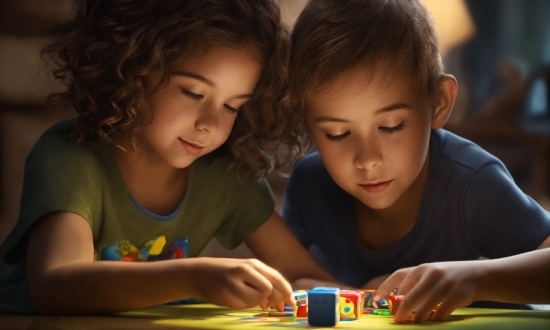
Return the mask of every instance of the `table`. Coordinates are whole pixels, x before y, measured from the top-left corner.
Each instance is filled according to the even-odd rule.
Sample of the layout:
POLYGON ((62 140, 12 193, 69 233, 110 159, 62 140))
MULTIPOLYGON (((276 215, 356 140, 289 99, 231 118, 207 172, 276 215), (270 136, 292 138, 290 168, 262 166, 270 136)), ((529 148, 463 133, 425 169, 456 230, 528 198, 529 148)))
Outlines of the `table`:
MULTIPOLYGON (((266 311, 256 308, 238 311, 210 304, 190 304, 188 305, 165 305, 134 311, 105 316, 22 316, 0 315, 0 329, 154 329, 234 329, 253 328, 265 330, 274 329, 280 330, 284 328, 292 329, 315 328, 307 325, 307 318, 294 319, 290 318, 269 317, 266 311)), ((409 323, 401 324, 394 323, 392 316, 364 315, 359 320, 351 321, 341 321, 335 328, 350 329, 483 329, 546 329, 550 329, 550 311, 515 310, 505 309, 473 308, 464 308, 456 310, 445 322, 436 322, 430 321, 420 324, 409 323)))

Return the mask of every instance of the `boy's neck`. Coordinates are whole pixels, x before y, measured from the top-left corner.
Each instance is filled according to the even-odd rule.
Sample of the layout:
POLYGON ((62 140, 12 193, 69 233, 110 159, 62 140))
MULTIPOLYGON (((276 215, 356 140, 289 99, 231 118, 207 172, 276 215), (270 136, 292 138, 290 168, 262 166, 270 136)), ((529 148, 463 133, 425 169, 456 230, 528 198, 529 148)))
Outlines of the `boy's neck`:
POLYGON ((380 250, 398 241, 409 233, 413 228, 417 220, 429 171, 429 153, 425 162, 417 178, 405 193, 391 206, 385 209, 373 209, 368 207, 358 200, 354 201, 355 222, 355 226, 358 238, 361 244, 366 248, 373 251, 380 250))

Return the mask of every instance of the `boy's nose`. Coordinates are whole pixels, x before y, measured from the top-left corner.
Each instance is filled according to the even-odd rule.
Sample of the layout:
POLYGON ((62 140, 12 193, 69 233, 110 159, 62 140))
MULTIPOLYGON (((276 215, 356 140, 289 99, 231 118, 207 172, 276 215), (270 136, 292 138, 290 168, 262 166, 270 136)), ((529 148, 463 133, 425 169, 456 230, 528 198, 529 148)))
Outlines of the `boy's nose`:
POLYGON ((381 151, 375 138, 368 138, 357 141, 357 146, 354 159, 354 164, 356 168, 361 169, 371 169, 381 165, 383 161, 383 157, 381 151))

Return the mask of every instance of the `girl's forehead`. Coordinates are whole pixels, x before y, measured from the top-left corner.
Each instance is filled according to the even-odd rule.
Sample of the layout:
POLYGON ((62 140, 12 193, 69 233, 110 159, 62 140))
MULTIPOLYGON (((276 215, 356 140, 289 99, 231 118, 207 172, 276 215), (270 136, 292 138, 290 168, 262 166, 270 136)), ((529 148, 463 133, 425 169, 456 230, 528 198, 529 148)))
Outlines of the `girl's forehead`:
POLYGON ((252 40, 247 40, 241 42, 237 44, 226 44, 218 42, 205 42, 195 47, 194 49, 188 50, 184 53, 179 55, 171 64, 179 62, 183 60, 200 58, 203 57, 211 52, 218 52, 225 49, 238 50, 247 49, 249 56, 257 62, 262 63, 263 59, 262 52, 259 45, 252 40))

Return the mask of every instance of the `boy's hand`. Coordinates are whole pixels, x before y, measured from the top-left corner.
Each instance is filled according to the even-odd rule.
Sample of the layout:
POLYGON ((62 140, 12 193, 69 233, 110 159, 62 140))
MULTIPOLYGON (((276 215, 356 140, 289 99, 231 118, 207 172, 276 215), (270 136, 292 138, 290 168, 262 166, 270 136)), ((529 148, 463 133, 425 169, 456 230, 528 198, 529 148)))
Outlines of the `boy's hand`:
POLYGON ((406 296, 401 303, 397 312, 394 317, 396 322, 402 322, 412 319, 416 322, 422 322, 428 318, 434 309, 436 309, 432 316, 432 320, 443 320, 456 309, 471 304, 475 299, 477 291, 477 284, 478 269, 474 261, 467 261, 463 262, 446 262, 425 264, 415 267, 401 269, 393 273, 385 282, 381 284, 373 299, 376 303, 385 297, 396 288, 398 288, 397 294, 406 296), (413 309, 417 312, 412 316, 413 309))
POLYGON ((291 306, 295 305, 291 286, 279 272, 256 259, 210 258, 197 258, 194 268, 194 281, 198 296, 212 303, 236 309, 250 308, 259 305, 263 308, 276 305, 279 311, 283 311, 285 303, 291 306))

